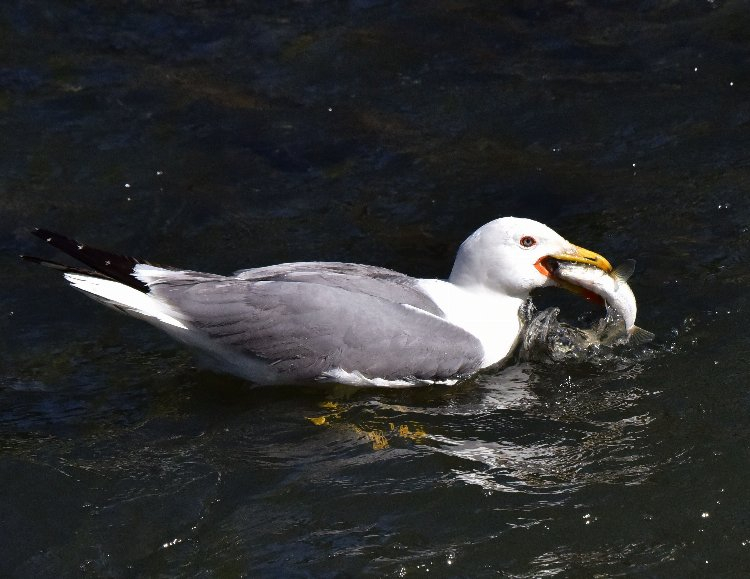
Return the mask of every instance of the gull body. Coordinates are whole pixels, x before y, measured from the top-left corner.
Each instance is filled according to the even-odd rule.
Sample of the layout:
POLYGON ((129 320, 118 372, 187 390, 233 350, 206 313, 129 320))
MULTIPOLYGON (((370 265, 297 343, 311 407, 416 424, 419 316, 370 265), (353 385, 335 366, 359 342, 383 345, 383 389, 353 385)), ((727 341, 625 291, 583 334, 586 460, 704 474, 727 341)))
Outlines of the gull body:
POLYGON ((331 381, 364 386, 405 386, 429 382, 451 382, 508 359, 521 333, 520 307, 534 288, 558 284, 544 264, 552 257, 558 262, 586 263, 607 272, 612 268, 602 256, 572 244, 547 226, 533 220, 507 217, 492 221, 475 231, 459 248, 450 277, 446 280, 415 278, 376 266, 331 262, 300 262, 243 270, 227 276, 153 265, 142 260, 99 250, 50 231, 36 230, 34 234, 91 268, 77 268, 35 257, 24 258, 62 271, 69 284, 89 296, 120 311, 145 320, 202 354, 212 367, 264 385, 331 381))

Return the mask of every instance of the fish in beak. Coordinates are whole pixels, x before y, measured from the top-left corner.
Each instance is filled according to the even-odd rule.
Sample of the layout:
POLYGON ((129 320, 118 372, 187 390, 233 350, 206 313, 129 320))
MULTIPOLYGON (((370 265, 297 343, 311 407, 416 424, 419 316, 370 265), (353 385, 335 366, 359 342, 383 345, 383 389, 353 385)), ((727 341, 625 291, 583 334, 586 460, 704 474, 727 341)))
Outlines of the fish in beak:
POLYGON ((613 268, 609 261, 598 253, 589 250, 578 246, 573 245, 571 251, 542 257, 535 264, 536 269, 541 273, 553 280, 556 285, 581 296, 592 302, 603 305, 604 301, 602 297, 590 290, 561 279, 555 275, 559 262, 567 262, 578 263, 597 268, 602 270, 608 274, 612 272, 613 268))

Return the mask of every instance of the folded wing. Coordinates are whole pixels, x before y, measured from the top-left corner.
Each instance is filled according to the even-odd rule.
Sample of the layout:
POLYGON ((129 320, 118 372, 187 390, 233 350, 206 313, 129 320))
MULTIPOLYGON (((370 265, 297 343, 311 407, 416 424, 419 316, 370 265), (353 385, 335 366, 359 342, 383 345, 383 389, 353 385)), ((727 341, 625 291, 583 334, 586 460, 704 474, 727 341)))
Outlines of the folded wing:
MULTIPOLYGON (((368 293, 325 283, 319 276, 301 282, 298 275, 289 275, 290 280, 229 278, 218 276, 192 277, 191 272, 168 271, 163 279, 154 278, 149 284, 152 295, 180 313, 187 325, 205 335, 215 346, 265 361, 285 380, 296 382, 319 378, 335 370, 360 373, 369 378, 395 379, 406 376, 428 380, 439 380, 470 373, 479 368, 483 357, 482 346, 476 338, 436 315, 417 306, 389 298, 413 292, 398 285, 386 296, 386 285, 374 286, 379 290, 368 293)), ((430 299, 420 295, 418 302, 430 299)))

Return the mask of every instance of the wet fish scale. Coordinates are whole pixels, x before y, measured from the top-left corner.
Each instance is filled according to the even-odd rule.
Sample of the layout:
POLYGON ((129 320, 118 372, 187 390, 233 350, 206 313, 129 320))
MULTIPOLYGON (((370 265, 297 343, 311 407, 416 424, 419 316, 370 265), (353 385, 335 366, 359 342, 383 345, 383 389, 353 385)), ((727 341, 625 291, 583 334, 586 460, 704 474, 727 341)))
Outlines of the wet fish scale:
POLYGON ((640 342, 649 340, 653 338, 653 334, 636 326, 637 303, 631 288, 627 282, 635 268, 635 260, 627 260, 609 274, 601 269, 583 264, 559 261, 555 264, 554 277, 563 282, 594 293, 599 296, 621 316, 625 323, 625 328, 630 338, 640 342))

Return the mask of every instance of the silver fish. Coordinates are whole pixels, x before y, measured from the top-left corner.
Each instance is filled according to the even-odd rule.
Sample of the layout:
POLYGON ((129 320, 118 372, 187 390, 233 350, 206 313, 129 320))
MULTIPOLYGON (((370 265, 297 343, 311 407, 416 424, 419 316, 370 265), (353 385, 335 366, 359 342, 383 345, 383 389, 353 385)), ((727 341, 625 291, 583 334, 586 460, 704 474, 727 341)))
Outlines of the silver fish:
POLYGON ((561 261, 556 261, 553 266, 553 277, 561 286, 576 293, 581 293, 588 297, 598 297, 604 300, 623 319, 628 338, 636 343, 641 343, 649 341, 654 338, 654 334, 635 325, 637 309, 635 296, 627 283, 635 268, 635 260, 627 260, 609 274, 601 269, 583 264, 561 261))

